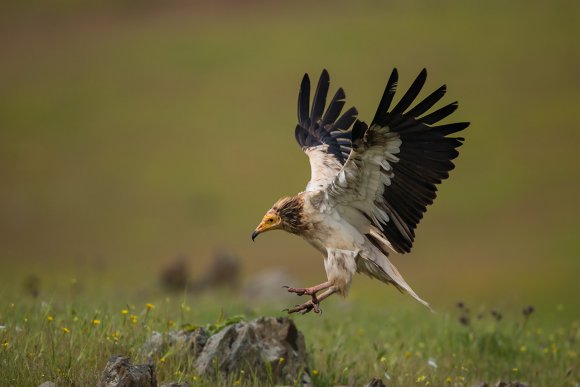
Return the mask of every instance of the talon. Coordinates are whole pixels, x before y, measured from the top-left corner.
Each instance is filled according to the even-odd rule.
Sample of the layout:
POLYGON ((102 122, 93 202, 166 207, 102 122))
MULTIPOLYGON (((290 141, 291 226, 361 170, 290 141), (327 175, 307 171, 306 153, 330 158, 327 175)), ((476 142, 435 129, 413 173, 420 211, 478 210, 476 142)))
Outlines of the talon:
POLYGON ((319 314, 321 311, 321 310, 318 303, 315 304, 314 303, 312 308, 315 313, 319 314))
POLYGON ((299 296, 301 296, 307 293, 307 289, 299 288, 295 288, 287 287, 288 292, 295 293, 299 296))
MULTIPOLYGON (((296 313, 305 314, 311 311, 312 310, 320 310, 318 306, 316 304, 316 306, 310 301, 307 302, 302 304, 296 305, 292 308, 287 309, 283 310, 285 311, 289 314, 296 313)), ((315 312, 318 313, 320 312, 315 312)))
POLYGON ((287 285, 283 285, 280 287, 288 289, 291 288, 287 285))

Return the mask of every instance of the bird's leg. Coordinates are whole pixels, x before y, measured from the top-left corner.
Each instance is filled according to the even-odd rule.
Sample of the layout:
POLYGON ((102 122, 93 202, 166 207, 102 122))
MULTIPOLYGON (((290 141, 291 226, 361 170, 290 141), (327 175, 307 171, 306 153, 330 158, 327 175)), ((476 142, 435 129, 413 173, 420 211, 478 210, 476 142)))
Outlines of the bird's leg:
POLYGON ((294 288, 286 286, 283 287, 287 288, 287 292, 295 293, 300 296, 304 295, 308 295, 315 296, 318 291, 324 290, 332 286, 332 284, 328 281, 308 288, 294 288))
POLYGON ((313 310, 316 314, 321 312, 319 305, 320 302, 339 290, 335 286, 329 285, 325 291, 317 297, 314 293, 312 299, 302 304, 297 305, 293 308, 289 308, 284 310, 290 314, 298 312, 302 314, 305 314, 313 310))

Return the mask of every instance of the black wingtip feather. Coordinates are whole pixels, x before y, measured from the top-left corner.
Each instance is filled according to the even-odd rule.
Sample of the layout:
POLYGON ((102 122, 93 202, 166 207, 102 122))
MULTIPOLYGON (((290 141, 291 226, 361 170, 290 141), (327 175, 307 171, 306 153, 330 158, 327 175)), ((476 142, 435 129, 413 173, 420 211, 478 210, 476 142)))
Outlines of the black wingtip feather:
POLYGON ((454 112, 458 107, 458 103, 459 102, 455 101, 439 109, 432 113, 418 119, 424 124, 431 125, 445 118, 454 112))
POLYGON ((375 115, 372 121, 373 124, 382 122, 387 114, 394 95, 396 90, 398 79, 398 72, 396 68, 394 68, 390 75, 382 97, 377 108, 375 115))
POLYGON ((311 118, 312 123, 316 123, 322 116, 326 102, 330 81, 328 71, 324 69, 321 74, 314 96, 310 118, 311 118))
POLYGON ((419 74, 415 80, 399 102, 394 108, 391 114, 401 114, 406 111, 413 102, 417 96, 420 92, 425 83, 427 76, 427 72, 425 67, 419 74))
POLYGON ((445 95, 446 91, 446 85, 443 85, 432 93, 408 112, 407 115, 414 118, 418 117, 426 112, 445 95))
POLYGON ((467 128, 470 124, 469 122, 458 122, 456 123, 448 124, 435 127, 432 128, 436 130, 444 136, 446 136, 450 134, 456 133, 463 130, 467 128))
POLYGON ((345 103, 345 94, 343 89, 339 88, 332 99, 324 116, 321 123, 321 126, 325 126, 332 123, 337 119, 340 114, 345 103))
POLYGON ((358 114, 358 110, 354 107, 352 107, 342 114, 340 118, 335 122, 334 127, 334 128, 339 129, 344 131, 348 129, 355 121, 358 114))
POLYGON ((303 125, 305 124, 308 119, 309 115, 309 109, 310 87, 310 80, 307 72, 303 77, 300 88, 298 99, 298 122, 303 125))

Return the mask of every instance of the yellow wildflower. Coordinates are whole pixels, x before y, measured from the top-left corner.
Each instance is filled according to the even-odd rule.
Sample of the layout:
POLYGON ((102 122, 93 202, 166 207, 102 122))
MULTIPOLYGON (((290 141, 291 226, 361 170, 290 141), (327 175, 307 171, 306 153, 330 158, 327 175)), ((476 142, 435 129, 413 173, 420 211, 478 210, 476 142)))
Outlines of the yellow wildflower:
POLYGON ((49 315, 47 317, 47 321, 50 322, 52 322, 54 320, 53 316, 49 315))
POLYGON ((123 315, 127 315, 129 313, 128 309, 122 309, 121 312, 123 315))
POLYGON ((285 363, 283 362, 285 361, 284 357, 280 357, 279 360, 279 364, 285 363))
POLYGON ((405 353, 405 357, 408 358, 410 358, 412 354, 410 351, 406 351, 405 353))
POLYGON ((151 309, 155 308, 155 305, 151 303, 148 303, 146 304, 147 310, 151 310, 151 309))
POLYGON ((418 377, 416 381, 418 383, 420 382, 424 382, 425 381, 427 377, 424 375, 422 375, 418 377))
POLYGON ((8 341, 4 341, 2 344, 3 347, 7 348, 9 345, 8 341))
POLYGON ((68 334, 66 333, 70 333, 70 329, 66 327, 61 328, 63 329, 63 333, 68 334))
POLYGON ((381 364, 382 363, 386 362, 387 358, 384 356, 383 355, 380 359, 381 364))
POLYGON ((94 326, 98 326, 101 322, 101 321, 97 319, 93 319, 91 322, 94 326))
POLYGON ((132 314, 130 317, 131 322, 134 324, 138 323, 137 322, 138 318, 136 315, 132 314))
POLYGON ((446 379, 446 383, 449 384, 451 384, 453 380, 452 379, 449 375, 446 379))
POLYGON ((525 345, 521 345, 519 350, 521 351, 519 352, 525 353, 527 351, 527 347, 525 345))
POLYGON ((165 357, 161 357, 160 360, 161 363, 165 363, 166 362, 166 358, 165 357))
POLYGON ((512 369, 513 372, 518 372, 519 370, 519 369, 515 367, 513 368, 512 369))
POLYGON ((318 370, 314 369, 312 371, 312 375, 315 376, 317 376, 319 374, 318 370))

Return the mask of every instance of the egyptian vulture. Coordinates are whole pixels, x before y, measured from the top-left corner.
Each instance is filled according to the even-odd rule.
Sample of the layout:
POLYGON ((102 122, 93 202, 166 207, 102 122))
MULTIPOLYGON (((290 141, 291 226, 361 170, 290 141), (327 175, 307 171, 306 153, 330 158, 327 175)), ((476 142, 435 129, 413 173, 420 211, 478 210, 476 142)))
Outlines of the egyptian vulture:
POLYGON ((389 250, 403 254, 411 251, 416 228, 427 208, 436 197, 437 185, 447 178, 464 138, 448 136, 468 127, 468 122, 435 125, 457 109, 457 101, 427 113, 446 93, 446 85, 440 87, 418 103, 413 104, 425 83, 427 72, 423 69, 407 91, 391 110, 399 73, 393 69, 373 119, 369 125, 357 119, 357 111, 354 107, 341 114, 345 101, 345 92, 340 87, 325 110, 329 84, 329 76, 326 70, 322 72, 310 107, 310 82, 308 74, 304 75, 298 95, 298 124, 295 130, 296 140, 308 157, 311 165, 311 178, 304 191, 292 197, 281 198, 268 211, 252 234, 252 240, 265 231, 280 229, 302 237, 323 254, 327 281, 308 288, 288 288, 289 292, 312 297, 307 302, 285 310, 289 313, 320 312, 319 302, 335 293, 345 296, 355 273, 364 273, 409 294, 426 306, 430 306, 414 292, 388 258, 389 250))

